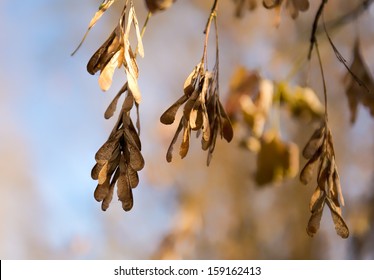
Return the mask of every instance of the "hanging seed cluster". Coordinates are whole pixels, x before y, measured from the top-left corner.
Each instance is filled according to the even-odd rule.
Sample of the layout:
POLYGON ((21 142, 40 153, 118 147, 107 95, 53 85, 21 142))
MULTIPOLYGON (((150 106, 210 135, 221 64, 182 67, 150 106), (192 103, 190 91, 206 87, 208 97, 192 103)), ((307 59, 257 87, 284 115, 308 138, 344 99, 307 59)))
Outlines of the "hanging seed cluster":
POLYGON ((106 117, 113 115, 118 100, 121 94, 127 92, 118 120, 108 139, 98 151, 95 156, 96 164, 92 170, 91 176, 94 180, 98 180, 98 184, 94 193, 94 197, 98 202, 102 202, 102 210, 104 211, 108 208, 113 196, 114 187, 117 182, 117 192, 118 198, 122 203, 122 208, 126 211, 132 210, 133 202, 133 198, 132 189, 136 187, 139 183, 138 171, 142 170, 145 163, 141 151, 141 142, 137 131, 130 117, 130 111, 135 102, 132 93, 127 88, 127 83, 117 95, 110 105, 105 113, 106 117))
POLYGON ((302 183, 307 184, 311 181, 315 167, 318 166, 317 179, 317 186, 311 198, 309 207, 312 214, 308 222, 307 231, 308 235, 313 236, 319 229, 324 207, 325 207, 326 203, 330 210, 337 234, 343 238, 347 238, 349 235, 349 230, 342 216, 341 206, 344 206, 344 201, 341 189, 340 181, 336 163, 331 131, 328 127, 327 122, 324 122, 322 126, 315 131, 306 145, 303 151, 303 155, 308 161, 300 174, 300 179, 302 183))
POLYGON ((217 72, 210 72, 205 70, 204 63, 200 63, 195 67, 186 80, 184 84, 184 94, 171 106, 164 112, 160 119, 162 123, 168 125, 174 123, 176 114, 180 106, 184 104, 183 114, 180 120, 178 127, 167 152, 166 159, 171 163, 173 147, 181 131, 183 135, 182 141, 179 152, 182 159, 188 154, 191 131, 196 131, 197 135, 201 135, 201 141, 202 149, 208 151, 207 166, 210 163, 218 134, 228 142, 232 141, 233 135, 233 130, 229 119, 219 99, 218 90, 217 72))

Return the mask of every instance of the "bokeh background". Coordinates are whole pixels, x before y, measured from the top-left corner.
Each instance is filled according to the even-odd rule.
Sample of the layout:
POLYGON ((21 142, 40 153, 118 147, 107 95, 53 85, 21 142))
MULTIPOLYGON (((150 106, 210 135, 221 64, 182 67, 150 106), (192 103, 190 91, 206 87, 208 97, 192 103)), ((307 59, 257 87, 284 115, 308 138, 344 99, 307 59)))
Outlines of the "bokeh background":
MULTIPOLYGON (((236 139, 230 144, 219 140, 210 168, 205 167, 205 156, 196 140, 184 161, 175 154, 173 164, 166 163, 165 154, 176 127, 166 127, 159 123, 159 117, 181 94, 184 80, 201 57, 204 37, 202 33, 210 10, 210 1, 177 1, 170 10, 152 16, 144 38, 145 58, 139 60, 140 76, 139 81, 143 96, 141 111, 143 153, 147 164, 140 174, 141 183, 134 191, 135 205, 131 212, 125 213, 116 200, 105 213, 93 197, 95 183, 90 176, 95 153, 110 133, 114 120, 104 120, 103 112, 125 80, 125 74, 117 70, 111 90, 104 93, 98 87, 97 78, 88 74, 85 68, 88 59, 107 37, 118 19, 122 1, 109 10, 91 32, 83 46, 74 57, 69 56, 81 39, 90 20, 101 2, 97 0, 40 0, 16 2, 2 0, 0 12, 0 199, 0 259, 142 259, 157 258, 210 259, 374 259, 374 186, 373 182, 374 154, 374 122, 367 110, 361 107, 356 125, 349 124, 349 112, 342 81, 346 70, 337 60, 325 38, 320 42, 330 100, 330 118, 346 206, 343 211, 352 234, 346 241, 336 235, 329 213, 325 211, 319 233, 313 239, 307 235, 305 229, 309 216, 308 203, 314 187, 301 185, 296 178, 277 185, 258 188, 253 181, 256 160, 254 154, 240 148, 236 139)), ((264 77, 280 81, 285 78, 299 58, 306 55, 311 25, 319 1, 312 1, 309 11, 301 14, 295 22, 284 12, 279 28, 274 26, 275 12, 259 8, 252 12, 246 12, 241 19, 235 18, 233 1, 221 0, 219 8, 221 100, 226 98, 230 77, 239 65, 259 71, 264 77)), ((335 30, 331 34, 336 46, 348 61, 352 61, 352 48, 355 38, 359 35, 367 65, 374 74, 374 8, 370 7, 358 20, 335 30)), ((286 116, 283 120, 285 135, 303 147, 313 130, 311 125, 297 126, 286 116)), ((322 90, 318 64, 314 59, 309 70, 303 68, 294 78, 293 83, 304 83, 307 77, 322 99, 322 90)), ((336 18, 356 6, 362 1, 328 1, 325 18, 336 18)), ((143 1, 135 1, 139 22, 144 22, 146 11, 143 1)))

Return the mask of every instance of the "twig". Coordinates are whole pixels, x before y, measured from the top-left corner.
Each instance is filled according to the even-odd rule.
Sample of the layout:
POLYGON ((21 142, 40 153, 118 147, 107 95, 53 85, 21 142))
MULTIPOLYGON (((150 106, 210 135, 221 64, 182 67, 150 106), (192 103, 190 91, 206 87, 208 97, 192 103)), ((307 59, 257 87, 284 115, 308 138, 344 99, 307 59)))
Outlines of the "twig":
POLYGON ((321 16, 325 5, 327 4, 328 0, 322 0, 322 1, 316 14, 313 24, 310 40, 310 46, 308 56, 308 60, 312 59, 311 58, 312 53, 314 45, 316 44, 316 34, 320 17, 321 16))

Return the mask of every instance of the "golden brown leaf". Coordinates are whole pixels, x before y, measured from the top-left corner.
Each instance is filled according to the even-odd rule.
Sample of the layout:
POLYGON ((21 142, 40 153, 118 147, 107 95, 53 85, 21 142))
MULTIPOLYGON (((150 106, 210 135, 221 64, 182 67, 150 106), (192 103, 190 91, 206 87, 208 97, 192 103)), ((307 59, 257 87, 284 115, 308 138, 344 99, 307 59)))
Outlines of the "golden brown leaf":
POLYGON ((269 132, 264 135, 261 142, 261 148, 257 156, 257 169, 255 177, 256 183, 261 186, 269 183, 276 182, 288 177, 291 178, 297 174, 298 170, 298 161, 299 155, 297 145, 293 143, 286 143, 280 140, 276 134, 269 132))

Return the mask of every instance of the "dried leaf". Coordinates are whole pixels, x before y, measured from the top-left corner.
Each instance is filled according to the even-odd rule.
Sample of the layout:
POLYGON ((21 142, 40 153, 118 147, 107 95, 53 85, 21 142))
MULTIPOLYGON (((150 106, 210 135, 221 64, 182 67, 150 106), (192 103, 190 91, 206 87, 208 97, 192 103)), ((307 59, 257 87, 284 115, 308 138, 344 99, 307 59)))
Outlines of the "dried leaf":
POLYGON ((351 114, 351 123, 354 123, 357 117, 358 105, 361 104, 369 109, 371 116, 374 116, 374 81, 372 76, 361 54, 358 42, 356 42, 354 49, 354 60, 350 68, 349 67, 350 71, 345 78, 346 94, 348 99, 349 107, 351 114))
POLYGON ((257 168, 255 176, 256 183, 260 186, 270 183, 277 182, 284 179, 288 177, 292 177, 296 175, 298 170, 298 161, 299 155, 297 146, 293 143, 288 143, 281 141, 277 135, 271 132, 265 134, 261 140, 261 148, 257 156, 257 168))

